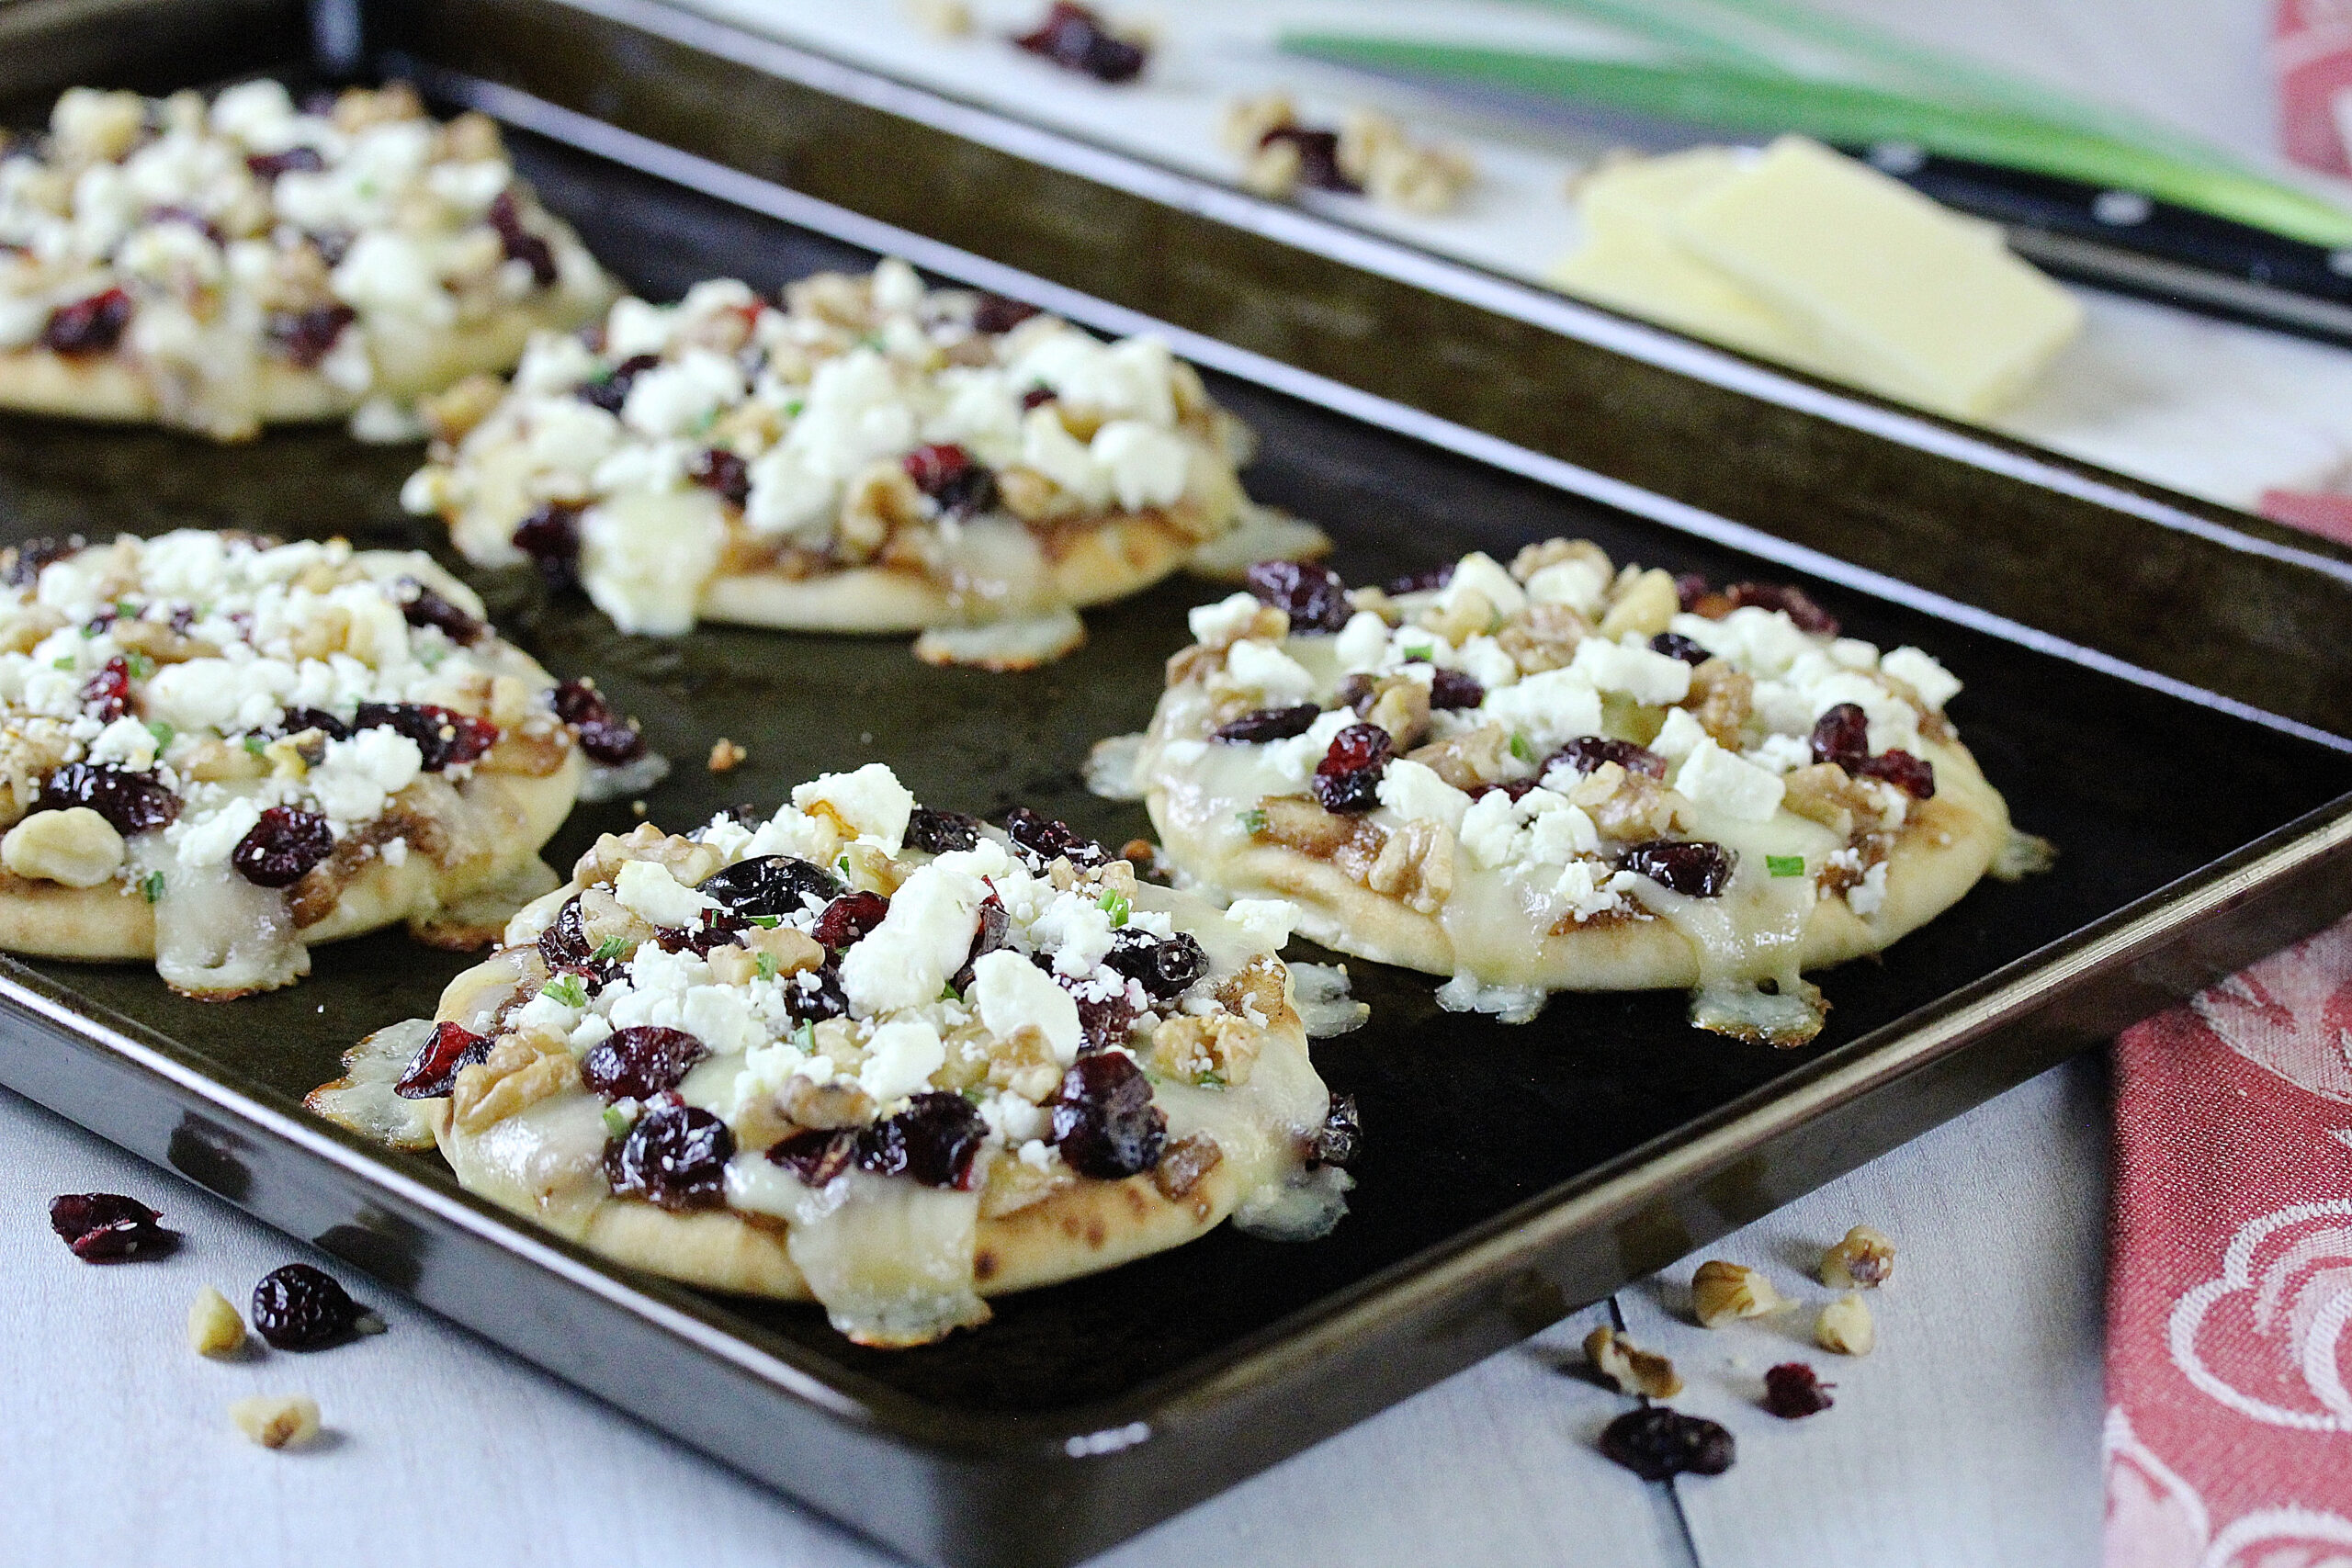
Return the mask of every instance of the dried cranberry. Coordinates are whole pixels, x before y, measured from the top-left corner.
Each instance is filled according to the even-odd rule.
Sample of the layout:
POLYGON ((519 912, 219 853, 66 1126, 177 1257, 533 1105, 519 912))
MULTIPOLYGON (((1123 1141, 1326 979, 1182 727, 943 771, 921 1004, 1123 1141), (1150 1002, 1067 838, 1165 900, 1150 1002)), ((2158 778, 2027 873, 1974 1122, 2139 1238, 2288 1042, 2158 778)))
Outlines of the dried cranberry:
POLYGON ((1719 897, 1728 886, 1734 866, 1731 853, 1721 846, 1709 841, 1655 840, 1636 844, 1624 851, 1618 863, 1621 867, 1646 877, 1675 893, 1692 897, 1719 897))
POLYGON ((1697 573, 1680 573, 1674 579, 1679 608, 1685 612, 1694 612, 1702 602, 1709 597, 1713 591, 1704 575, 1697 573))
POLYGON ((1362 1154, 1363 1133, 1357 1105, 1352 1095, 1332 1096, 1325 1122, 1310 1141, 1307 1157, 1308 1168, 1327 1165, 1346 1168, 1362 1154))
POLYGON ((636 723, 615 716, 603 695, 592 683, 582 680, 562 682, 554 691, 553 701, 558 716, 574 727, 582 750, 593 761, 607 766, 619 766, 642 755, 646 744, 636 723))
POLYGON ((415 742, 421 751, 423 771, 433 773, 477 761, 493 747, 500 733, 495 726, 435 705, 362 703, 357 709, 353 728, 388 728, 415 742))
POLYGON ((1040 383, 1030 388, 1022 395, 1021 405, 1024 412, 1034 409, 1057 400, 1057 395, 1054 389, 1040 383))
POLYGON ((395 1095, 407 1100, 442 1098, 451 1093, 458 1075, 465 1067, 486 1060, 492 1046, 491 1039, 475 1033, 452 1021, 439 1021, 394 1087, 395 1095))
POLYGON ((51 1201, 49 1213, 52 1230, 85 1262, 105 1264, 160 1256, 175 1248, 179 1235, 158 1225, 159 1213, 138 1201, 119 1193, 62 1194, 51 1201))
POLYGON ((410 626, 418 627, 434 626, 442 630, 451 641, 468 647, 479 640, 488 630, 484 623, 414 579, 403 578, 400 582, 403 615, 410 626))
POLYGON ((1766 1409, 1785 1419, 1798 1419, 1828 1409, 1835 1404, 1826 1391, 1836 1385, 1822 1382, 1811 1366, 1798 1361, 1771 1366, 1764 1375, 1766 1409))
POLYGON ((1124 986, 1102 995, 1103 987, 1084 982, 1066 987, 1071 991, 1081 1028, 1083 1053, 1099 1053, 1126 1043, 1138 1013, 1124 986))
POLYGON ((216 245, 223 244, 226 238, 217 224, 197 209, 186 205, 167 204, 148 207, 141 215, 141 221, 148 225, 176 224, 194 229, 216 245))
POLYGON ((278 152, 248 155, 245 161, 248 170, 254 178, 266 182, 273 182, 283 174, 296 172, 316 172, 325 168, 325 159, 317 149, 307 146, 296 146, 278 152))
POLYGON ((1736 1453, 1733 1437, 1723 1426, 1706 1419, 1686 1416, 1661 1405, 1651 1405, 1628 1412, 1608 1424, 1600 1438, 1601 1454, 1649 1482, 1663 1481, 1680 1473, 1720 1474, 1731 1468, 1736 1453))
POLYGON ((1487 694, 1483 684, 1466 672, 1457 670, 1440 668, 1434 671, 1430 691, 1430 701, 1432 710, 1476 709, 1484 701, 1487 694))
POLYGON ((365 1311, 333 1277, 308 1264, 293 1262, 266 1275, 254 1289, 250 1314, 253 1325, 272 1348, 291 1351, 310 1351, 338 1345, 351 1337, 365 1311))
POLYGON ((574 389, 574 395, 582 400, 616 414, 619 412, 636 378, 645 371, 657 367, 662 362, 659 355, 640 354, 625 358, 608 373, 583 382, 574 389))
POLYGON ((93 676, 82 688, 79 696, 88 716, 109 723, 125 716, 130 708, 130 681, 127 659, 119 655, 108 660, 101 671, 93 676))
POLYGON ((170 824, 178 816, 182 804, 177 796, 152 773, 133 772, 113 765, 77 761, 65 764, 51 774, 34 806, 35 811, 85 807, 95 810, 126 837, 170 824))
POLYGON ((1663 780, 1667 772, 1666 759, 1633 742, 1595 736, 1584 736, 1572 739, 1546 759, 1543 773, 1565 764, 1581 774, 1588 774, 1612 761, 1628 772, 1663 780))
POLYGON ((730 505, 741 511, 748 500, 751 484, 747 461, 735 453, 716 447, 704 449, 688 465, 687 476, 692 481, 713 491, 730 505))
POLYGON ((1071 0, 1057 0, 1035 30, 1014 38, 1015 45, 1066 69, 1083 73, 1107 84, 1125 83, 1139 74, 1148 60, 1144 48, 1111 34, 1096 12, 1071 0))
POLYGON ((315 728, 330 739, 345 740, 350 739, 351 728, 332 712, 310 707, 290 707, 282 710, 277 727, 279 736, 294 736, 315 728))
POLYGON ((36 582, 41 570, 46 565, 76 553, 86 547, 86 539, 77 535, 66 538, 44 537, 17 544, 0 553, 0 580, 9 586, 23 587, 36 582))
POLYGON ((348 253, 356 237, 356 231, 340 227, 331 227, 310 232, 306 236, 327 268, 332 269, 339 265, 348 253))
POLYGON ((1725 596, 1734 607, 1754 606, 1786 613, 1799 630, 1815 635, 1835 637, 1839 633, 1839 623, 1799 588, 1790 585, 1741 582, 1725 589, 1725 596))
POLYGON ((795 1024, 811 1023, 846 1015, 848 1008, 837 962, 830 959, 817 970, 802 970, 783 984, 782 989, 786 1010, 795 1024))
POLYGON ((1497 783, 1481 783, 1472 784, 1465 792, 1475 800, 1493 792, 1502 792, 1507 798, 1516 803, 1539 785, 1539 779, 1530 778, 1497 783))
POLYGON ((808 912, 812 900, 820 909, 841 894, 841 883, 827 871, 805 860, 785 855, 768 855, 740 861, 722 868, 698 885, 696 889, 729 913, 741 917, 797 917, 808 912))
POLYGON ((1845 703, 1831 706, 1819 716, 1810 736, 1810 750, 1815 763, 1833 762, 1851 772, 1869 757, 1867 716, 1858 704, 1845 703))
POLYGON ((641 1197, 666 1210, 682 1211, 718 1207, 725 1199, 725 1167, 736 1150, 732 1134, 723 1120, 707 1111, 664 1100, 644 1110, 625 1138, 607 1144, 603 1164, 607 1179, 615 1193, 641 1197))
POLYGON ((811 934, 821 946, 839 951, 862 941, 880 925, 888 913, 889 899, 875 892, 861 890, 842 895, 829 903, 813 926, 811 934))
POLYGON ((1350 194, 1361 194, 1363 187, 1342 171, 1338 159, 1339 135, 1334 131, 1285 124, 1266 131, 1260 140, 1261 148, 1283 141, 1296 148, 1299 155, 1299 178, 1302 183, 1317 188, 1350 194))
POLYGON ((1214 730, 1211 739, 1227 743, 1262 743, 1293 738, 1306 732, 1322 714, 1319 706, 1312 702, 1291 706, 1260 709, 1246 713, 1214 730))
POLYGON ((1166 1115, 1152 1102, 1150 1083, 1132 1059, 1120 1052, 1108 1051, 1081 1056, 1067 1071, 1051 1106, 1051 1136, 1067 1162, 1080 1175, 1115 1180, 1156 1167, 1166 1145, 1166 1115))
POLYGON ((46 321, 41 342, 51 352, 67 355, 96 355, 113 350, 132 316, 133 303, 130 296, 120 288, 111 288, 52 310, 46 321))
POLYGON ((646 1100, 676 1089, 690 1069, 710 1053, 700 1040, 683 1030, 649 1025, 621 1028, 588 1050, 580 1064, 581 1077, 588 1089, 611 1101, 625 1099, 646 1100))
POLYGON ((974 849, 980 840, 982 824, 979 818, 965 814, 917 806, 911 813, 905 838, 906 844, 919 851, 934 855, 974 849))
POLYGON ((334 837, 326 817, 288 807, 270 807, 262 812, 259 818, 231 852, 231 865, 243 878, 258 886, 277 889, 293 885, 334 852, 334 837))
POLYGON ((1138 982, 1154 1003, 1165 1003, 1181 995, 1208 971, 1209 960, 1200 942, 1188 933, 1180 932, 1164 941, 1131 925, 1117 931, 1103 962, 1117 974, 1138 982))
POLYGON ((1705 662, 1712 655, 1704 647, 1687 636, 1670 631, 1658 633, 1650 640, 1649 647, 1653 651, 1666 655, 1695 667, 1705 662))
POLYGON ((974 310, 973 325, 976 331, 988 333, 1003 333, 1041 313, 1036 306, 991 293, 981 293, 974 310))
POLYGON ((1068 858, 1074 868, 1088 869, 1108 863, 1112 857, 1101 845, 1083 836, 1061 821, 1043 816, 1026 807, 1015 807, 1008 812, 1004 826, 1013 843, 1042 868, 1058 858, 1068 858))
POLYGON ((933 1188, 965 1188, 972 1182, 975 1160, 987 1136, 987 1126, 975 1107, 957 1093, 929 1091, 914 1095, 906 1109, 864 1131, 858 1140, 857 1158, 861 1168, 878 1175, 901 1176, 933 1188))
POLYGON ((1876 778, 1894 785, 1916 798, 1926 799, 1934 796, 1936 787, 1932 764, 1903 750, 1894 749, 1860 762, 1857 771, 1862 775, 1876 778))
POLYGON ((345 328, 356 319, 356 312, 348 305, 335 304, 298 311, 273 311, 268 315, 266 327, 267 334, 291 363, 305 369, 315 367, 329 353, 345 328))
POLYGON ((1389 733, 1379 726, 1358 723, 1340 731, 1317 765, 1313 783, 1314 793, 1327 811, 1342 814, 1366 813, 1378 806, 1377 786, 1395 749, 1389 733))
POLYGON ((694 927, 662 926, 656 929, 653 941, 662 951, 669 953, 690 952, 697 957, 707 957, 710 953, 722 946, 742 945, 741 934, 747 927, 747 921, 716 911, 703 911, 694 927))
POLYGON ((860 1139, 858 1129, 831 1130, 808 1130, 792 1134, 770 1146, 764 1156, 772 1163, 792 1172, 804 1185, 820 1190, 859 1161, 860 1139))
POLYGON ((584 931, 580 896, 576 895, 565 901, 553 919, 542 930, 535 944, 551 970, 561 972, 594 966, 594 946, 589 942, 584 931))
POLYGON ((917 448, 901 461, 908 477, 948 515, 962 517, 986 511, 995 502, 995 482, 992 471, 976 461, 963 446, 952 444, 933 444, 917 448))
POLYGON ((511 537, 512 545, 530 558, 543 579, 553 590, 567 590, 577 586, 581 537, 579 520, 582 503, 565 502, 548 502, 537 508, 517 526, 511 537))
POLYGON ((488 209, 486 219, 500 237, 503 255, 509 260, 520 260, 526 265, 537 288, 544 288, 555 283, 559 272, 551 249, 547 241, 524 228, 520 209, 512 189, 500 192, 488 209))
POLYGON ((1455 563, 1447 563, 1403 575, 1390 581, 1385 590, 1393 596, 1434 591, 1449 585, 1455 570, 1455 563))
POLYGON ((978 959, 1007 945, 1011 922, 1009 911, 997 895, 992 892, 980 904, 977 928, 964 961, 949 982, 959 995, 968 990, 975 981, 975 966, 978 959))
POLYGON ((1246 573, 1249 590, 1262 602, 1289 615, 1292 632, 1336 632, 1345 626, 1352 613, 1344 584, 1337 575, 1317 564, 1270 559, 1250 565, 1246 573))

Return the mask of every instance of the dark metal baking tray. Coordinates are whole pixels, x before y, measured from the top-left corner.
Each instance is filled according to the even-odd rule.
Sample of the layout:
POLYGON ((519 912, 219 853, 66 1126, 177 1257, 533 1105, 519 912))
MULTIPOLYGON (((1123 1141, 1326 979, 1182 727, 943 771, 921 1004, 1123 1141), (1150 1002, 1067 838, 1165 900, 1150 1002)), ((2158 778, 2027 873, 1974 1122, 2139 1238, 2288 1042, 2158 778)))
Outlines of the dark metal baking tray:
MULTIPOLYGON (((1537 455, 1425 425, 1470 453, 1398 434, 1399 411, 1305 382, 1347 412, 1230 374, 1213 386, 1264 438, 1252 491, 1327 524, 1357 580, 1560 532, 1594 537, 1618 556, 1724 579, 1794 576, 1863 637, 1929 647, 1970 681, 1955 716, 2023 825, 2061 845, 2053 872, 2016 886, 1990 883, 1886 955, 1824 976, 1837 1010, 1815 1046, 1782 1054, 1690 1031, 1679 994, 1564 998, 1523 1029, 1438 1012, 1429 978, 1351 964, 1374 1022, 1316 1052, 1328 1080, 1360 1099, 1372 1136, 1349 1218, 1325 1241, 1287 1247, 1227 1233, 1100 1278, 1006 1300, 988 1327, 912 1353, 857 1351, 813 1311, 717 1298, 608 1266, 465 1196, 435 1159, 386 1155, 301 1113, 298 1101, 361 1032, 423 1010, 462 962, 390 933, 323 950, 302 987, 221 1008, 175 999, 137 967, 0 964, 0 1081, 196 1180, 635 1415, 923 1561, 1059 1563, 1086 1556, 1473 1361, 1924 1129, 2352 906, 2352 753, 2343 742, 2130 671, 2003 619, 2014 604, 1954 604, 1808 555, 1819 571, 1790 573, 1787 546, 1637 491, 1547 469, 1537 455)), ((1092 615, 1086 656, 1014 678, 923 668, 901 644, 709 628, 676 643, 628 638, 519 575, 477 577, 503 626, 560 673, 594 672, 681 766, 647 801, 655 818, 684 823, 741 798, 771 803, 809 773, 885 757, 926 800, 987 812, 1023 800, 1116 842, 1145 828, 1139 810, 1088 797, 1076 771, 1091 739, 1142 725, 1199 584, 1175 583, 1092 615), (695 765, 720 733, 749 745, 750 761, 722 779, 695 765)), ((294 536, 341 530, 366 546, 431 542, 393 501, 414 452, 363 448, 317 430, 221 450, 161 433, 0 420, 0 536, 230 525, 294 536)), ((880 233, 804 202, 790 224, 746 207, 791 205, 774 187, 701 194, 536 135, 514 137, 523 168, 629 282, 658 297, 719 272, 767 288, 821 265, 868 264, 880 233)), ((282 62, 247 8, 222 7, 220 29, 154 67, 164 80, 213 80, 282 62)), ((631 817, 616 805, 582 807, 551 847, 558 864, 631 817)), ((2071 513, 1951 517, 2000 548, 2071 513)), ((1004 269, 897 236, 938 274, 1006 283, 1004 269)), ((580 125, 447 76, 438 85, 575 133, 580 125)), ((1032 280, 1033 291, 1106 323, 1114 310, 1032 280)), ((2153 528, 2149 547, 2195 551, 2201 536, 2153 528)), ((2256 556, 2291 597, 2302 565, 2256 556)), ((1596 424, 1639 417, 1601 399, 1585 412, 1596 424)))

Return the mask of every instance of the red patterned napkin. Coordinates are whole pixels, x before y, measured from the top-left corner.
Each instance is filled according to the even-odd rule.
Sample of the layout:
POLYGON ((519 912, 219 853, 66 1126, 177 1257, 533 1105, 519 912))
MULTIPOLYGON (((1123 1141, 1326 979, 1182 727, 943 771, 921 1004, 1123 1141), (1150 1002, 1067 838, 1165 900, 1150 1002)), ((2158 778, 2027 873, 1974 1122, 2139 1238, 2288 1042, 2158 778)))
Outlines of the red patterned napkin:
POLYGON ((2269 957, 2171 1012, 2129 1029, 2116 1043, 2116 1171, 2110 1265, 2106 1451, 2106 1554, 2109 1568, 2347 1568, 2352 1559, 2352 919, 2269 957))
POLYGON ((2283 152, 2296 163, 2335 174, 2352 174, 2352 8, 2339 0, 2277 0, 2273 20, 2272 63, 2279 86, 2280 137, 2283 152))

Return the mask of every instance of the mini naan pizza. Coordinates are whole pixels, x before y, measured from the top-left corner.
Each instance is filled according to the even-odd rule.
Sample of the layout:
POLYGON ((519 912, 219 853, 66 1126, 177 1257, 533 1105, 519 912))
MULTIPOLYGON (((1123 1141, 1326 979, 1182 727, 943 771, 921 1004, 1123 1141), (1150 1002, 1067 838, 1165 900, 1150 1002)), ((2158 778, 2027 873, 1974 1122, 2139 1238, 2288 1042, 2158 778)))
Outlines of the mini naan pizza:
POLYGON ((1337 1105, 1314 1069, 1282 945, 1286 907, 1242 904, 1228 911, 1136 878, 1133 866, 1057 822, 1016 809, 1003 829, 923 807, 879 763, 806 784, 767 821, 724 815, 684 836, 649 826, 599 840, 563 886, 518 913, 494 956, 449 985, 434 1018, 386 1029, 346 1056, 347 1077, 311 1095, 312 1110, 409 1147, 438 1145, 464 1187, 612 1258, 711 1289, 822 1303, 838 1329, 868 1346, 919 1345, 989 1317, 986 1298, 1094 1272, 1193 1240, 1229 1218, 1251 1233, 1306 1239, 1337 1223, 1357 1134, 1351 1102, 1337 1105))
POLYGON ((492 942, 514 909, 557 882, 537 853, 571 810, 589 761, 624 765, 643 750, 642 739, 585 682, 558 682, 484 624, 480 600, 422 553, 356 552, 342 540, 279 545, 240 536, 188 531, 96 547, 28 545, 0 554, 0 952, 59 958, 151 961, 175 991, 215 1000, 280 987, 309 973, 309 948, 404 920, 423 941, 463 949, 492 942))
POLYGON ((1303 934, 1340 951, 1450 977, 1440 1001, 1523 1021, 1555 991, 1692 987, 1694 1023, 1788 1045, 1817 1033, 1826 1003, 1800 973, 1884 948, 1955 903, 2010 846, 2009 815, 1943 712, 1962 683, 1925 651, 1849 639, 1801 590, 1751 583, 1718 592, 1657 570, 1616 569, 1593 544, 1555 540, 1524 548, 1508 569, 1477 553, 1425 583, 1350 592, 1326 570, 1277 563, 1253 573, 1253 590, 1192 612, 1194 644, 1177 656, 1133 776, 1175 866, 1214 890, 1295 900, 1303 934))
POLYGON ((405 85, 346 91, 316 112, 300 112, 279 83, 261 79, 227 89, 209 103, 192 91, 153 101, 131 93, 71 89, 56 102, 46 138, 12 143, 0 132, 0 407, 89 420, 164 423, 227 441, 251 438, 263 425, 353 415, 359 434, 396 437, 416 430, 409 405, 472 374, 511 367, 534 330, 571 328, 598 315, 617 291, 567 226, 543 209, 509 164, 494 124, 478 113, 435 123, 405 85))
POLYGON ((1250 506, 1236 477, 1248 433, 1210 400, 1197 374, 1150 336, 1107 343, 1026 306, 963 290, 929 290, 904 263, 886 259, 870 276, 822 274, 788 286, 779 310, 731 279, 699 283, 670 307, 621 299, 598 331, 536 339, 501 400, 469 389, 432 411, 440 440, 402 496, 412 512, 446 518, 458 550, 482 567, 534 561, 558 583, 576 583, 623 630, 675 636, 703 618, 775 628, 861 633, 926 632, 917 652, 933 660, 1023 668, 1068 652, 1084 638, 1075 609, 1134 593, 1245 525, 1274 553, 1326 546, 1319 533, 1250 506))

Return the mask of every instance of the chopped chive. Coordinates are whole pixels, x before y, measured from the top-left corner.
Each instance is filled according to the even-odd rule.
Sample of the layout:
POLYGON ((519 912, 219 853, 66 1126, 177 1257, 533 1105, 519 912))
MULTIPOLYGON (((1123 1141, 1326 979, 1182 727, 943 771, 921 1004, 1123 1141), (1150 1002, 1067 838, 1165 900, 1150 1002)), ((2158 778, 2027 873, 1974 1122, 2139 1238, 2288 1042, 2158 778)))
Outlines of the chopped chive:
POLYGON ((151 905, 159 901, 164 891, 164 874, 160 871, 150 871, 141 878, 138 885, 142 895, 151 905))
POLYGON ((159 720, 147 722, 146 728, 153 737, 158 752, 169 748, 176 733, 170 724, 159 720))
POLYGON ((102 627, 95 619, 80 626, 80 634, 85 640, 94 639, 100 634, 102 627))
POLYGON ((1514 732, 1510 739, 1509 747, 1512 756, 1522 762, 1532 764, 1537 760, 1535 750, 1528 737, 1522 732, 1514 732))
POLYGON ((784 411, 788 417, 797 417, 805 409, 805 400, 797 399, 786 400, 784 406, 784 411))
POLYGON ((1426 644, 1407 646, 1402 652, 1407 662, 1430 662, 1433 657, 1433 646, 1426 644))
POLYGON ((1765 860, 1770 875, 1776 878, 1801 876, 1805 873, 1805 858, 1801 855, 1768 855, 1765 860))
POLYGON ((1202 1073, 1194 1081, 1195 1087, 1220 1089, 1227 1087, 1227 1081, 1222 1074, 1212 1069, 1202 1073))
POLYGON ((753 953, 756 975, 761 979, 774 979, 777 971, 777 962, 775 955, 763 950, 753 953))
POLYGON ((625 939, 616 936, 604 939, 592 953, 592 959, 597 962, 608 962, 623 958, 629 951, 629 945, 625 939))
POLYGON ((137 680, 147 680, 154 674, 157 667, 153 660, 144 653, 134 650, 126 657, 127 671, 130 678, 137 680))
POLYGON ((603 1121, 609 1136, 616 1138, 625 1137, 630 1132, 632 1124, 629 1118, 616 1106, 606 1106, 602 1112, 603 1121))
POLYGON ((78 668, 78 660, 74 656, 68 655, 60 657, 52 660, 52 668, 62 671, 73 671, 78 668))
POLYGON ((750 917, 752 924, 762 929, 772 930, 779 928, 783 922, 782 917, 775 915, 756 915, 750 917))
POLYGON ((1261 834, 1265 831, 1268 822, 1267 815, 1262 808, 1252 808, 1238 814, 1238 819, 1247 831, 1254 836, 1261 834))
POLYGON ((567 1007, 578 1009, 587 1006, 588 998, 582 983, 577 976, 564 975, 548 983, 543 987, 542 994, 567 1007))
POLYGON ((1098 907, 1109 916, 1110 923, 1114 928, 1122 928, 1126 924, 1132 907, 1130 898, 1115 890, 1106 890, 1098 901, 1098 907))
POLYGON ((943 985, 942 992, 936 999, 941 1001, 960 1002, 962 998, 951 982, 943 985))
POLYGON ((258 733, 248 733, 243 739, 243 749, 250 754, 258 757, 266 753, 268 742, 265 737, 258 733))
POLYGON ((792 1036, 793 1043, 805 1052, 813 1054, 816 1046, 813 1021, 804 1020, 798 1024, 792 1036))

